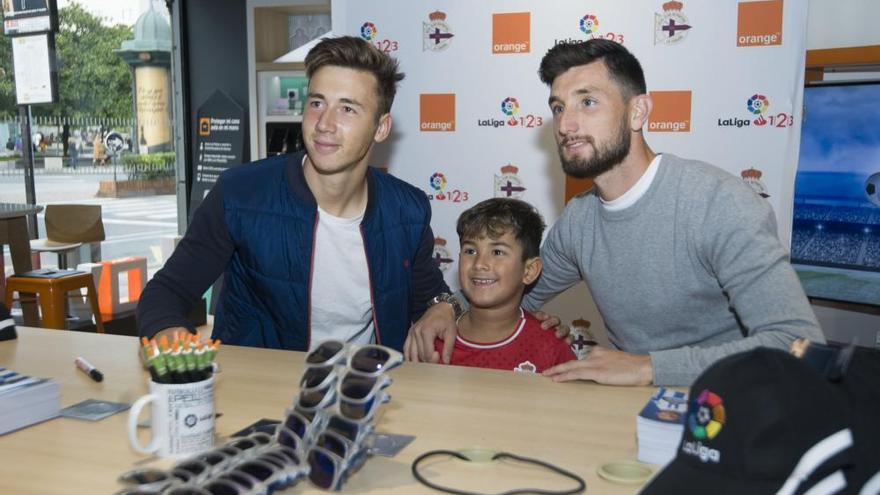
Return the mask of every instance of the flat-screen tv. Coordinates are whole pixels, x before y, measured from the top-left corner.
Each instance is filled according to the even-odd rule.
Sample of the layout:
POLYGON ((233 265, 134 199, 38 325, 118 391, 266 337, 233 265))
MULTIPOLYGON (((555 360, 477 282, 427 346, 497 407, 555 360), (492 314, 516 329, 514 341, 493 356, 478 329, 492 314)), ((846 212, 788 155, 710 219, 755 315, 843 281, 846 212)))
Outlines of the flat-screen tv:
POLYGON ((804 94, 804 109, 799 160, 795 183, 791 253, 792 263, 809 297, 867 305, 880 306, 880 81, 867 83, 807 85, 804 94))

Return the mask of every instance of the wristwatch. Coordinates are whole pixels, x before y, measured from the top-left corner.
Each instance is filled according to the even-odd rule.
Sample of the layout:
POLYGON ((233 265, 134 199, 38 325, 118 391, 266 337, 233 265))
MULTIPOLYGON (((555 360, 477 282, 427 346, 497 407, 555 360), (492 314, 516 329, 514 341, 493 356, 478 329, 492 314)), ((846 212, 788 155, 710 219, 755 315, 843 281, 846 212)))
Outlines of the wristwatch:
POLYGON ((429 308, 439 303, 449 303, 453 309, 456 321, 465 313, 465 309, 459 300, 453 294, 445 293, 440 293, 440 294, 431 299, 428 303, 429 308))

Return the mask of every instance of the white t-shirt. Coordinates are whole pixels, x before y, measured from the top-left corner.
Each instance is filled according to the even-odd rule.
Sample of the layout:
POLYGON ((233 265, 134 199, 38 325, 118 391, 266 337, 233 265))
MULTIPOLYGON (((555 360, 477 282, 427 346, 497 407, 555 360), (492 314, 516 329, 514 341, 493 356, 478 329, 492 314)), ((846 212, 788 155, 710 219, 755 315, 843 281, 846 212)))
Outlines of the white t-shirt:
POLYGON ((335 217, 318 207, 318 223, 316 231, 311 288, 311 333, 310 346, 312 350, 321 342, 328 339, 337 339, 365 344, 374 342, 374 329, 368 265, 360 227, 364 212, 354 218, 335 217))
POLYGON ((625 209, 634 204, 645 194, 650 187, 657 173, 661 160, 662 154, 657 154, 651 162, 645 172, 635 184, 621 196, 611 201, 606 201, 600 198, 603 208, 609 211, 619 211, 625 209))

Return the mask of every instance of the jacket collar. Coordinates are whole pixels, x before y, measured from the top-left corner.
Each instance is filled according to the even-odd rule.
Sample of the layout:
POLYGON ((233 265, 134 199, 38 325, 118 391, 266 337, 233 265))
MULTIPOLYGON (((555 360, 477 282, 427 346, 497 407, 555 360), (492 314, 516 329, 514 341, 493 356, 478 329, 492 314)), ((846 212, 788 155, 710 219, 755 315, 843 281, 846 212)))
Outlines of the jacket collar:
MULTIPOLYGON (((317 207, 317 202, 305 179, 302 164, 307 152, 303 150, 295 153, 289 154, 286 166, 286 176, 289 189, 293 195, 297 200, 317 207)), ((377 195, 376 172, 373 167, 367 166, 366 176, 368 187, 368 200, 364 216, 365 220, 371 217, 378 201, 377 195)))

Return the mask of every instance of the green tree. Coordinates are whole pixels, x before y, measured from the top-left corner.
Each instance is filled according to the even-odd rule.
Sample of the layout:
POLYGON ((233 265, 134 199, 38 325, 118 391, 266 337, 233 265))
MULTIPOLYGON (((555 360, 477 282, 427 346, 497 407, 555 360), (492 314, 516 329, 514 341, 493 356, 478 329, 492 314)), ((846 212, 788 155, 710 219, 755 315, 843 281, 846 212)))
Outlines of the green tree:
MULTIPOLYGON (((129 66, 113 52, 125 41, 133 37, 132 27, 121 25, 107 26, 97 17, 85 10, 76 2, 59 9, 59 31, 55 35, 59 101, 50 105, 34 105, 31 112, 36 116, 108 118, 132 118, 132 78, 129 66)), ((0 116, 16 115, 18 111, 16 104, 10 39, 4 36, 0 42, 0 68, 6 72, 0 75, 0 116)), ((63 131, 65 153, 69 128, 65 125, 63 131)))

